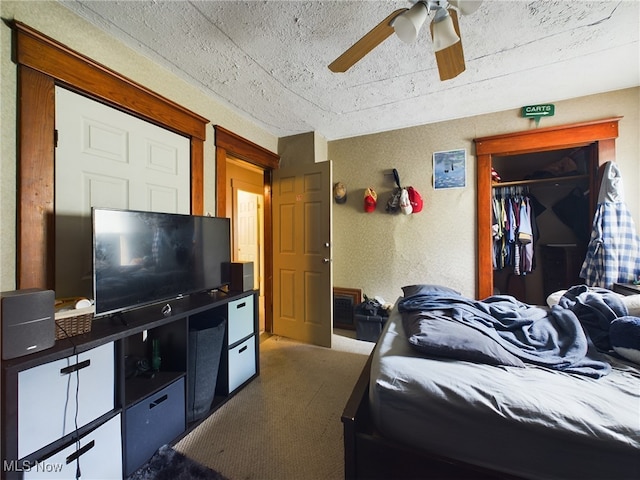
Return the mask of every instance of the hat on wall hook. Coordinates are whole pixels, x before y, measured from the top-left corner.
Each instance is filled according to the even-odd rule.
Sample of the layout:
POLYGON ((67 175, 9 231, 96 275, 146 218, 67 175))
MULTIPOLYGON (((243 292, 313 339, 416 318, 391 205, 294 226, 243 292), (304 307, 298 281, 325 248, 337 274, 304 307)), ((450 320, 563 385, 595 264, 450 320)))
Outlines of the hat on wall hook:
POLYGON ((394 167, 393 172, 394 179, 397 186, 387 201, 386 212, 393 213, 401 212, 405 214, 412 214, 412 206, 409 199, 407 190, 401 186, 400 178, 398 172, 394 167))
POLYGON ((334 198, 335 202, 339 204, 343 204, 346 202, 347 198, 347 189, 343 182, 337 182, 334 186, 334 198))
POLYGON ((418 213, 422 211, 423 205, 423 200, 420 194, 413 186, 409 186, 407 189, 409 201, 411 205, 412 209, 412 213, 418 213))
POLYGON ((375 211, 377 204, 377 195, 375 191, 372 187, 368 187, 365 191, 364 198, 364 212, 369 213, 375 211))

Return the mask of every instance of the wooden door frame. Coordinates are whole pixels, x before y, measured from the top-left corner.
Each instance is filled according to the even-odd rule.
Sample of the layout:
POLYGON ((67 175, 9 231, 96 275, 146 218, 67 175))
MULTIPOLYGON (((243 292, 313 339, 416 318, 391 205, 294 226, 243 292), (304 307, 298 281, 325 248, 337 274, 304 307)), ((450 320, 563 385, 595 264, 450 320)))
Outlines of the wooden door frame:
MULTIPOLYGON (((591 145, 597 157, 593 162, 599 168, 606 162, 615 160, 615 140, 618 136, 618 123, 622 116, 554 127, 550 127, 474 139, 476 148, 477 170, 477 275, 476 298, 483 299, 493 294, 492 231, 492 209, 491 205, 492 191, 491 170, 493 157, 522 154, 579 147, 591 145)), ((600 177, 597 172, 591 172, 590 191, 595 193, 591 198, 597 198, 600 177)), ((595 201, 592 201, 591 210, 595 210, 595 201)))
POLYGON ((55 289, 55 86, 61 86, 184 136, 190 139, 191 195, 191 214, 202 214, 204 206, 203 175, 204 144, 208 120, 165 98, 20 22, 14 21, 10 23, 13 30, 14 61, 18 66, 18 113, 17 137, 18 147, 17 250, 16 283, 19 288, 55 289))
POLYGON ((228 157, 234 157, 262 168, 264 173, 263 182, 264 192, 264 265, 265 331, 272 332, 273 328, 273 245, 272 202, 272 171, 279 168, 280 156, 229 131, 218 125, 214 125, 216 152, 216 216, 227 217, 227 191, 228 185, 226 167, 228 157))

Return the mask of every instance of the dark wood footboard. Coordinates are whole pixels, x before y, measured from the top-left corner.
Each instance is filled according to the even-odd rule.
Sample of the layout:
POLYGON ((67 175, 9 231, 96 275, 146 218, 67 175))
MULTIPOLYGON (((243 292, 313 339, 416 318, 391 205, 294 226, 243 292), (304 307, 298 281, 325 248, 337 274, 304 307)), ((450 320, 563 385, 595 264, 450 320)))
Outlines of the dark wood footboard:
POLYGON ((457 479, 513 479, 517 478, 506 474, 477 467, 440 456, 427 453, 384 438, 376 431, 372 421, 369 406, 369 387, 372 353, 362 371, 345 406, 341 419, 343 424, 345 473, 345 480, 360 479, 457 479))

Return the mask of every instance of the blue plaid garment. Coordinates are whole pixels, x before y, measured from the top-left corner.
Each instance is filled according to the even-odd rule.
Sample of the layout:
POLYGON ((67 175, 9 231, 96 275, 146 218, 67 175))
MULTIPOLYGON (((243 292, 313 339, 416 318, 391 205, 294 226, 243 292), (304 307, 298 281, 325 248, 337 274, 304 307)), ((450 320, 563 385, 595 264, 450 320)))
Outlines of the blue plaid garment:
POLYGON ((622 186, 620 182, 618 166, 611 162, 612 165, 608 165, 601 189, 599 201, 593 222, 593 229, 587 251, 586 257, 581 269, 580 275, 588 286, 595 286, 612 289, 614 283, 630 283, 637 279, 640 274, 640 239, 636 232, 633 220, 625 204, 622 200, 622 186), (614 180, 605 185, 608 177, 614 180))

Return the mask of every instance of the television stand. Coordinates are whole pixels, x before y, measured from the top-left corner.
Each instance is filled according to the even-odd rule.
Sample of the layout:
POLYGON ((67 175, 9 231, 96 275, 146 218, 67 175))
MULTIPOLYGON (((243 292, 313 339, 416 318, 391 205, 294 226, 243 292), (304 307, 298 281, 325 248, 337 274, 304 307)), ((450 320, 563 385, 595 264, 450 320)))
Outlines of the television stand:
POLYGON ((121 311, 113 314, 113 318, 114 316, 122 325, 127 326, 128 326, 128 324, 121 311))
POLYGON ((2 362, 2 460, 7 467, 1 478, 22 478, 24 465, 61 464, 68 477, 75 477, 76 462, 65 463, 67 458, 80 458, 82 474, 90 478, 125 478, 146 462, 161 445, 176 442, 259 375, 258 306, 257 291, 245 292, 209 292, 171 300, 171 314, 162 315, 163 303, 95 318, 90 332, 57 341, 50 349, 2 362), (204 410, 194 419, 191 406, 206 393, 204 410), (217 371, 214 381, 198 378, 197 371, 217 371), (72 374, 60 374, 76 364, 72 374), (202 330, 210 330, 209 335, 198 335, 202 330), (206 344, 195 345, 195 337, 206 344), (192 367, 193 361, 201 361, 197 368, 192 367), (207 356, 197 357, 197 352, 206 352, 207 356), (213 342, 220 346, 213 354, 213 342))

